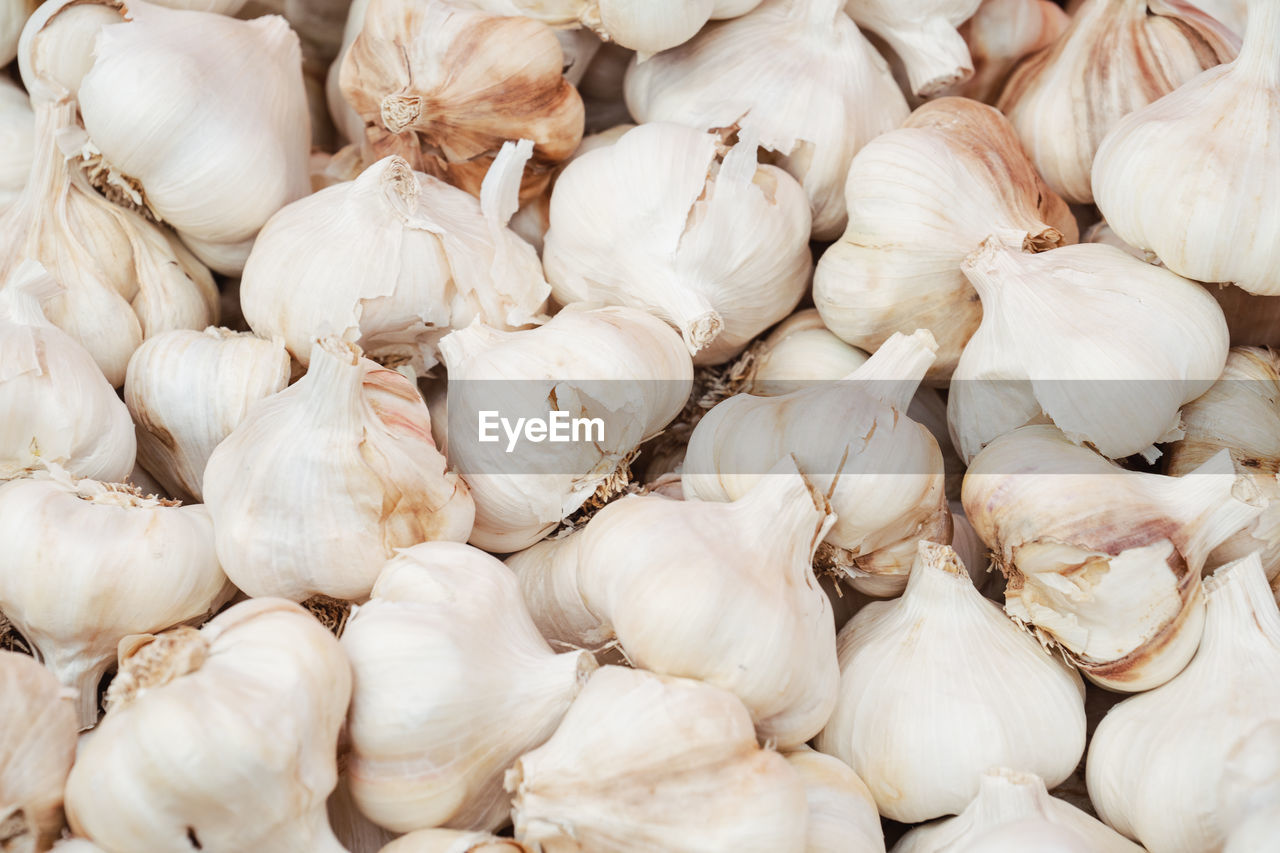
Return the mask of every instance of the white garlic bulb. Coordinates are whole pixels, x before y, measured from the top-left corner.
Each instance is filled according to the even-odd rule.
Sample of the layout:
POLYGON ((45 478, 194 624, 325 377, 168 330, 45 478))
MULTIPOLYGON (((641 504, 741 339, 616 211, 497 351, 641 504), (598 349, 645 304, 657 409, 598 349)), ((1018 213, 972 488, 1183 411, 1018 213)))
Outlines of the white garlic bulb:
POLYGON ((259 234, 241 280, 241 301, 248 324, 261 336, 282 336, 292 355, 306 366, 313 340, 333 334, 359 344, 368 356, 406 358, 420 370, 435 363, 435 343, 452 328, 462 328, 478 317, 496 328, 513 328, 538 320, 549 292, 536 252, 505 226, 515 208, 521 170, 529 152, 529 142, 504 145, 486 179, 481 200, 427 175, 415 173, 399 157, 388 157, 368 167, 355 181, 340 183, 288 205, 273 216, 259 234))
POLYGON ((19 38, 27 18, 37 4, 32 0, 0 0, 0 67, 6 65, 14 59, 17 54, 19 38))
POLYGON ((1077 244, 1037 255, 1027 255, 992 238, 964 262, 963 269, 983 300, 983 319, 957 365, 948 401, 948 417, 955 445, 967 461, 992 439, 1043 416, 1054 422, 1072 442, 1089 444, 1115 460, 1138 453, 1155 458, 1154 444, 1178 437, 1179 407, 1206 392, 1220 376, 1229 348, 1229 334, 1220 307, 1202 287, 1105 244, 1077 244))
POLYGON ((735 695, 702 682, 607 665, 593 675, 549 742, 521 757, 507 774, 506 787, 514 793, 515 838, 533 849, 569 853, 639 853, 656 850, 678 853, 731 850, 746 853, 804 853, 807 810, 806 793, 799 774, 778 753, 759 747, 749 714, 735 695))
POLYGON ((212 452, 245 417, 252 404, 287 387, 291 368, 288 354, 279 339, 272 341, 222 328, 209 327, 202 332, 178 329, 146 340, 130 359, 123 395, 137 427, 139 462, 156 478, 170 495, 202 499, 202 484, 205 467, 212 452))
POLYGON ((845 377, 866 362, 869 356, 866 352, 846 344, 826 328, 817 310, 812 308, 796 312, 781 323, 763 340, 758 348, 753 347, 748 356, 751 360, 742 387, 743 392, 760 396, 778 396, 813 383, 845 377))
POLYGON ((691 391, 693 370, 687 350, 671 327, 642 311, 619 306, 593 309, 570 305, 541 327, 508 333, 475 323, 444 338, 439 345, 448 371, 449 459, 469 485, 477 509, 470 542, 498 554, 515 551, 539 541, 594 496, 611 497, 627 486, 627 463, 641 443, 659 432, 681 412, 691 391), (557 411, 576 425, 569 441, 541 443, 548 435, 529 432, 528 423, 549 423, 557 411), (536 454, 513 452, 524 441, 540 442, 536 454))
POLYGON ((42 853, 56 839, 63 824, 62 805, 65 782, 75 756, 77 726, 74 693, 61 686, 53 675, 29 656, 0 650, 0 849, 17 853, 42 853))
POLYGON ((943 458, 937 443, 929 431, 906 416, 907 407, 933 357, 936 344, 926 330, 910 336, 894 335, 867 362, 840 381, 823 383, 776 397, 737 395, 717 404, 699 421, 690 437, 681 472, 685 499, 735 501, 750 492, 779 460, 791 455, 817 492, 825 495, 836 518, 818 554, 821 562, 840 571, 855 590, 876 595, 895 595, 904 588, 919 538, 949 541, 951 535, 944 486, 943 458))
POLYGON ((912 92, 921 97, 931 96, 968 79, 974 70, 968 47, 956 28, 976 12, 982 0, 847 0, 845 10, 857 24, 876 33, 890 45, 906 67, 912 92))
POLYGON ((548 640, 596 649, 615 642, 634 665, 663 674, 696 678, 734 692, 750 710, 762 737, 783 747, 799 745, 815 735, 830 715, 838 679, 831 604, 813 576, 810 559, 833 519, 823 498, 786 458, 743 497, 731 503, 678 501, 655 495, 627 496, 604 507, 579 532, 540 543, 509 558, 537 627, 548 640))
POLYGON ((501 838, 487 833, 444 829, 427 829, 406 834, 386 845, 377 853, 531 853, 525 846, 510 838, 501 838))
POLYGON ((14 414, 0 419, 0 479, 44 461, 58 464, 74 475, 113 482, 124 480, 133 468, 136 447, 133 424, 126 409, 99 370, 91 355, 74 340, 47 320, 40 303, 56 297, 61 290, 37 262, 28 261, 19 266, 0 290, 0 405, 0 411, 14 414))
POLYGON ((346 770, 354 802, 375 822, 399 833, 436 826, 494 832, 507 821, 511 802, 503 790, 503 772, 520 756, 549 738, 597 662, 585 651, 554 653, 537 631, 522 600, 515 575, 497 559, 466 544, 431 542, 400 551, 381 571, 368 603, 360 606, 345 627, 341 642, 351 662, 355 685, 348 724, 351 749, 346 770))
POLYGON ((6 78, 0 77, 0 213, 17 200, 30 175, 34 150, 34 115, 27 94, 6 78))
MULTIPOLYGON (((358 809, 351 795, 348 780, 341 766, 337 785, 326 801, 326 812, 335 836, 348 853, 376 853, 396 838, 397 834, 375 824, 358 809)), ((344 730, 339 743, 339 755, 344 756, 348 740, 344 730)))
POLYGON ((0 485, 0 540, 7 544, 0 558, 0 608, 58 679, 77 691, 81 727, 91 726, 97 718, 99 681, 115 661, 117 644, 128 635, 161 630, 208 615, 233 593, 220 568, 213 547, 214 533, 209 512, 201 505, 179 506, 172 501, 143 497, 126 487, 87 479, 75 480, 57 468, 0 485))
POLYGON ((282 853, 345 853, 326 821, 325 800, 337 781, 336 745, 351 691, 351 673, 334 635, 297 605, 277 599, 255 599, 234 605, 197 631, 190 628, 133 638, 121 647, 120 671, 107 692, 108 711, 99 726, 84 738, 66 788, 66 811, 72 829, 111 853, 170 853, 179 849, 229 853, 252 850, 282 853))
POLYGON ((1050 0, 983 0, 976 13, 958 29, 968 46, 974 69, 973 75, 967 80, 946 90, 946 94, 966 97, 992 104, 998 99, 1011 73, 1023 58, 1030 56, 1054 43, 1067 28, 1070 18, 1063 8, 1050 0))
POLYGON ((90 841, 80 838, 67 838, 58 842, 52 849, 56 853, 105 853, 103 849, 90 841))
POLYGON ((1280 718, 1269 714, 1264 721, 1255 726, 1236 742, 1226 754, 1220 782, 1217 787, 1218 815, 1229 834, 1222 853, 1246 853, 1251 850, 1263 850, 1280 827, 1280 718))
POLYGON ((1079 675, 1051 655, 976 590, 953 548, 922 541, 902 598, 867 605, 840 631, 838 643, 841 678, 839 699, 831 719, 815 742, 818 749, 847 762, 870 788, 881 814, 906 823, 960 812, 978 792, 981 775, 992 766, 1022 767, 1055 785, 1071 775, 1085 747, 1084 689, 1079 675))
POLYGON ((757 164, 757 143, 744 134, 722 159, 714 135, 667 122, 637 126, 614 143, 574 159, 557 179, 551 200, 551 224, 545 240, 543 260, 554 298, 563 304, 580 301, 627 305, 648 311, 677 327, 698 364, 721 363, 740 352, 752 338, 789 314, 803 296, 811 269, 808 202, 801 185, 779 167, 757 164))
POLYGON ((893 853, 950 853, 957 850, 966 853, 1017 853, 1021 851, 1051 851, 1055 853, 1142 853, 1142 849, 1101 822, 1066 802, 1048 794, 1043 779, 1036 775, 1004 768, 994 768, 982 773, 976 797, 956 816, 912 829, 893 847, 893 853), (1019 830, 1020 846, 1010 843, 999 845, 993 842, 1006 837, 995 834, 1025 823, 1019 830))
POLYGON ((1212 550, 1239 530, 1248 526, 1263 510, 1232 496, 1238 481, 1246 489, 1248 481, 1235 478, 1228 454, 1222 452, 1182 478, 1126 471, 1091 450, 1071 444, 1055 427, 1026 426, 991 442, 972 462, 964 479, 962 499, 967 516, 1008 580, 1005 610, 1018 621, 1030 625, 1044 641, 1055 644, 1093 681, 1114 691, 1132 692, 1154 688, 1176 675, 1194 654, 1203 626, 1202 566, 1212 550))
POLYGON ((844 186, 851 159, 869 140, 899 126, 910 110, 885 61, 842 10, 842 0, 789 3, 785 0, 770 0, 748 15, 708 27, 687 43, 641 62, 633 61, 626 78, 626 100, 630 113, 641 122, 673 122, 709 130, 734 128, 774 154, 772 161, 802 183, 811 207, 813 240, 834 240, 846 226, 844 186))
POLYGON ((799 773, 805 787, 808 810, 805 853, 883 853, 885 846, 882 828, 874 799, 867 787, 847 764, 803 745, 784 755, 791 767, 799 773))
POLYGON ((940 348, 929 381, 945 382, 955 367, 965 343, 978 327, 984 309, 960 268, 962 262, 990 233, 1005 233, 1027 252, 1042 251, 1077 241, 1077 225, 1065 203, 1044 184, 1025 155, 1009 122, 994 108, 962 98, 940 98, 917 109, 900 128, 876 138, 854 157, 844 186, 850 221, 844 235, 824 252, 814 274, 813 300, 828 328, 844 340, 871 353, 897 331, 908 334, 919 328, 929 329, 940 348))
POLYGON ((366 598, 385 561, 399 548, 431 540, 464 541, 470 533, 475 509, 466 486, 451 470, 431 438, 429 413, 413 382, 362 357, 359 348, 332 337, 316 342, 306 374, 293 385, 258 402, 212 453, 204 472, 203 496, 214 521, 219 559, 232 582, 252 597, 272 595, 299 601, 318 595, 357 601, 366 598))
POLYGON ((1280 221, 1271 215, 1267 200, 1280 193, 1280 172, 1269 155, 1280 143, 1280 7, 1274 2, 1252 3, 1243 45, 1236 61, 1203 72, 1168 95, 1131 114, 1115 126, 1098 148, 1092 171, 1092 187, 1097 206, 1119 237, 1139 249, 1152 251, 1172 271, 1197 281, 1233 283, 1254 294, 1280 295, 1280 221))
POLYGON ((1115 705, 1099 724, 1091 742, 1086 768, 1089 796, 1104 821, 1143 844, 1152 853, 1191 853, 1220 849, 1232 827, 1218 812, 1218 795, 1231 749, 1261 723, 1280 719, 1280 617, 1256 553, 1224 566, 1205 581, 1207 608, 1203 639, 1193 660, 1181 674, 1163 686, 1115 705))

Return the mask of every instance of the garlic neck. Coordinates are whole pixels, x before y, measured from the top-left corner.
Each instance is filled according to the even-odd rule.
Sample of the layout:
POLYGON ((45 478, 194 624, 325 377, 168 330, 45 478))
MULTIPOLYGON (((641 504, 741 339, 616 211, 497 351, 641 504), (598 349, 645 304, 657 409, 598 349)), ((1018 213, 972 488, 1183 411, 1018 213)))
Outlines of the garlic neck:
POLYGON ((747 535, 759 536, 767 547, 788 553, 798 549, 804 552, 806 560, 759 560, 754 563, 756 571, 773 571, 777 565, 786 564, 790 570, 798 567, 805 576, 794 580, 815 584, 809 564, 817 547, 836 520, 826 496, 820 494, 798 470, 790 456, 757 481, 747 494, 731 504, 735 513, 745 517, 739 528, 747 535))
POLYGON ((680 332, 691 355, 695 355, 708 346, 719 336, 725 326, 722 317, 692 283, 683 280, 675 274, 670 274, 667 291, 663 296, 661 303, 671 322, 680 332))
POLYGON ((312 348, 307 372, 295 385, 301 393, 305 393, 312 422, 327 424, 338 430, 350 430, 360 424, 363 383, 365 374, 359 348, 336 337, 327 337, 316 342, 312 348))
POLYGON ((1254 0, 1248 6, 1248 14, 1243 44, 1234 67, 1256 79, 1259 84, 1270 87, 1280 86, 1280 3, 1275 0, 1254 0))
POLYGON ((522 693, 526 712, 538 711, 540 716, 545 717, 551 714, 559 715, 573 698, 577 696, 591 675, 599 667, 595 658, 589 651, 569 651, 550 658, 540 655, 527 661, 524 673, 526 679, 522 693))
POLYGON ((1162 503, 1171 516, 1185 525, 1184 538, 1178 546, 1189 566, 1198 572, 1212 550, 1261 514, 1264 508, 1261 499, 1248 504, 1232 495, 1236 486, 1247 487, 1251 485, 1247 479, 1237 477, 1229 451, 1221 450, 1197 469, 1181 477, 1159 479, 1166 489, 1162 503))
POLYGON ((788 15, 791 20, 802 23, 808 32, 816 33, 829 34, 836 18, 843 10, 845 4, 844 0, 803 0, 792 3, 788 15))
POLYGON ((1005 768, 997 768, 986 772, 981 778, 978 794, 970 806, 972 816, 978 825, 998 825, 1014 821, 1044 815, 1044 801, 1048 795, 1043 782, 1038 776, 1005 768))
POLYGON ((866 392, 899 412, 905 413, 928 369, 935 362, 937 342, 928 330, 918 330, 910 335, 895 333, 865 362, 847 376, 847 380, 870 383, 864 388, 866 392))
POLYGON ((1240 661, 1249 660, 1259 655, 1269 659, 1280 652, 1280 613, 1256 552, 1249 556, 1223 566, 1203 582, 1208 600, 1204 632, 1196 660, 1207 659, 1212 672, 1218 670, 1217 661, 1224 668, 1238 667, 1240 661))
POLYGON ((903 608, 929 607, 935 600, 961 597, 966 587, 974 590, 971 578, 953 548, 922 540, 918 543, 916 559, 908 576, 907 584, 901 600, 903 608))
POLYGON ((108 710, 128 705, 147 690, 165 685, 182 676, 198 670, 207 658, 209 649, 206 639, 197 629, 183 626, 158 635, 136 635, 122 641, 119 654, 121 659, 120 670, 108 689, 106 699, 108 710))

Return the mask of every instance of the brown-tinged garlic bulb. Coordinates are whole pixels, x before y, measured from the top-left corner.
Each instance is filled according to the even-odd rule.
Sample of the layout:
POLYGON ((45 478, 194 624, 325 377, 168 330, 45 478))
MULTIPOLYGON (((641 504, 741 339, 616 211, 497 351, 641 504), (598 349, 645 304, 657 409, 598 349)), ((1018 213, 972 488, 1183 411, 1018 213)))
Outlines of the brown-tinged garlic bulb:
POLYGON ((74 693, 63 687, 51 673, 29 656, 0 650, 0 849, 9 853, 44 853, 58 836, 63 824, 63 790, 75 756, 77 733, 77 719, 74 693))
POLYGON ((947 90, 946 94, 966 97, 992 104, 998 99, 1011 73, 1020 60, 1054 43, 1067 28, 1070 18, 1063 8, 1050 0, 984 0, 976 13, 958 29, 967 44, 975 71, 971 78, 947 90))
POLYGON ((536 625, 548 640, 596 650, 615 643, 634 665, 667 675, 697 678, 734 692, 750 710, 762 737, 785 747, 799 745, 817 733, 832 712, 837 679, 831 604, 813 577, 811 555, 834 520, 825 502, 787 457, 742 498, 732 502, 675 501, 659 496, 627 496, 604 507, 577 533, 540 543, 509 558, 536 625))
POLYGON ((385 846, 377 853, 532 853, 527 847, 511 838, 504 838, 481 832, 444 829, 425 829, 406 834, 385 846))
POLYGON ((452 472, 431 438, 429 413, 415 385, 399 373, 362 358, 359 348, 334 337, 316 342, 306 374, 293 385, 257 403, 212 453, 204 473, 203 496, 214 520, 219 557, 229 577, 250 596, 274 595, 299 602, 316 595, 355 601, 366 599, 385 561, 399 548, 433 540, 464 541, 471 531, 475 507, 465 484, 452 472))
POLYGON ((804 746, 783 754, 787 761, 800 776, 804 784, 808 808, 805 853, 884 853, 884 836, 875 801, 866 785, 848 765, 842 761, 804 746))
POLYGON ((76 690, 80 727, 89 728, 98 717, 98 683, 115 661, 117 643, 130 634, 158 631, 204 617, 229 598, 233 591, 217 561, 211 515, 203 505, 186 506, 136 493, 130 487, 71 477, 57 468, 0 485, 0 540, 6 543, 0 558, 0 609, 62 683, 76 690))
POLYGON ((1005 611, 1064 652, 1092 681, 1114 691, 1133 692, 1157 687, 1176 675, 1196 651, 1204 620, 1201 571, 1211 551, 1254 520, 1263 510, 1232 496, 1237 481, 1228 455, 1223 451, 1186 476, 1177 478, 1127 471, 1091 450, 1074 445, 1052 426, 1026 426, 996 439, 973 459, 963 483, 963 505, 976 531, 994 552, 994 560, 1008 580, 1005 611))
POLYGON ((507 775, 506 787, 514 793, 513 815, 516 839, 534 850, 570 853, 641 853, 658 850, 680 853, 733 850, 742 853, 804 853, 806 844, 807 793, 799 775, 781 755, 758 745, 751 718, 743 704, 731 693, 702 682, 607 665, 593 675, 551 739, 516 762, 507 775))
POLYGON ((17 200, 30 175, 34 151, 34 115, 27 94, 6 78, 0 76, 0 214, 17 200))
POLYGON ((966 80, 973 74, 974 68, 967 45, 956 28, 978 11, 981 0, 846 0, 845 11, 860 26, 874 32, 890 45, 905 65, 912 93, 921 97, 929 97, 966 80))
POLYGON ((351 672, 336 638, 300 606, 280 599, 245 600, 222 613, 198 631, 188 628, 131 638, 120 648, 120 671, 107 692, 107 713, 98 727, 84 738, 66 788, 66 811, 72 829, 111 853, 170 853, 180 850, 233 853, 250 850, 280 853, 345 853, 326 821, 325 802, 337 779, 336 746, 351 692, 351 672))
POLYGON ((463 544, 431 542, 403 550, 384 567, 366 604, 361 605, 346 625, 341 641, 352 664, 355 687, 348 721, 351 745, 346 774, 355 803, 376 823, 398 832, 442 826, 458 829, 496 831, 509 819, 510 799, 503 789, 503 773, 518 758, 550 737, 597 663, 587 651, 554 653, 533 625, 512 570, 484 552, 463 544))
POLYGON ((1094 156, 1103 138, 1122 118, 1162 97, 1205 70, 1234 58, 1238 41, 1216 20, 1185 3, 1171 3, 1166 0, 1085 0, 1076 10, 1065 33, 1052 46, 1025 60, 1012 74, 997 104, 1014 125, 1028 154, 1047 184, 1067 201, 1081 204, 1092 203, 1091 174, 1094 156))
POLYGON ((845 186, 850 221, 844 235, 823 254, 814 274, 814 302, 829 329, 847 342, 871 353, 896 332, 908 334, 921 327, 932 332, 940 347, 928 379, 945 384, 959 359, 963 347, 980 323, 983 307, 961 270, 962 261, 992 233, 1008 233, 1013 244, 1028 252, 1043 251, 1077 241, 1077 225, 1066 204, 1044 184, 1025 155, 1011 125, 996 109, 967 99, 941 98, 918 108, 902 126, 873 140, 854 157, 845 186))

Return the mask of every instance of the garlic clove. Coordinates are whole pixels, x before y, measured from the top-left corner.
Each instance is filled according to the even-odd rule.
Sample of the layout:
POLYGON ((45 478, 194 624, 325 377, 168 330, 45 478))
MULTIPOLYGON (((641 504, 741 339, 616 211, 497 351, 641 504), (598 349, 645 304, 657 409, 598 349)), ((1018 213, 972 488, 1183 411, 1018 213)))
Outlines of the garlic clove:
MULTIPOLYGON (((336 787, 326 800, 326 811, 330 825, 340 844, 350 853, 378 853, 398 835, 373 823, 359 810, 352 797, 347 777, 340 774, 336 787)), ((345 731, 339 743, 340 762, 346 745, 345 731)), ((340 767, 340 773, 345 771, 340 767)))
POLYGON ((977 11, 981 0, 847 0, 845 7, 848 14, 859 26, 873 31, 889 44, 905 64, 912 92, 922 98, 931 96, 970 78, 974 69, 967 45, 956 29, 977 11))
POLYGON ((33 105, 76 97, 83 78, 92 65, 94 42, 104 26, 124 21, 123 6, 109 3, 75 3, 67 1, 35 4, 17 45, 17 58, 23 85, 30 94, 33 105))
POLYGON ((812 383, 844 377, 862 365, 870 356, 865 352, 845 343, 827 329, 816 309, 806 309, 793 314, 781 323, 763 340, 758 348, 754 347, 743 357, 752 359, 741 389, 746 393, 761 396, 778 396, 812 383))
POLYGON ((382 848, 378 853, 529 853, 528 848, 513 839, 494 836, 486 833, 444 829, 426 829, 406 834, 382 848))
POLYGON ((884 836, 875 802, 865 783, 843 762, 805 746, 783 754, 790 766, 800 775, 805 787, 808 812, 805 853, 838 853, 842 851, 856 851, 860 853, 884 853, 884 836))
POLYGON ((1067 27, 1070 19, 1062 7, 1049 0, 983 0, 976 13, 957 29, 968 46, 975 73, 967 80, 946 90, 946 94, 970 98, 993 105, 1000 96, 1010 75, 1021 60, 1053 44, 1067 27))

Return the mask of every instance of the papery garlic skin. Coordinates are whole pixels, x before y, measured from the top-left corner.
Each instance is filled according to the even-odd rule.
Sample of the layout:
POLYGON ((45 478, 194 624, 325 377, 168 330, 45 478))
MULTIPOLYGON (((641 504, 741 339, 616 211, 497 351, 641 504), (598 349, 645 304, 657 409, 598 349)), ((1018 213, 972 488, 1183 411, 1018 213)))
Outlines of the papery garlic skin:
POLYGON ((839 760, 804 746, 783 755, 800 776, 804 784, 808 806, 805 853, 839 853, 844 850, 859 853, 883 853, 885 847, 883 833, 874 799, 867 787, 848 766, 839 760))
POLYGON ((181 506, 136 494, 123 487, 86 479, 74 480, 58 469, 0 485, 0 540, 7 544, 0 558, 0 609, 62 683, 77 690, 80 727, 90 727, 97 718, 99 681, 115 661, 117 644, 128 635, 162 630, 205 616, 230 597, 232 590, 214 552, 214 532, 209 511, 201 505, 181 506))
POLYGON ((841 631, 837 641, 841 673, 840 696, 831 719, 815 742, 818 749, 848 763, 868 785, 883 815, 906 823, 960 812, 978 791, 982 774, 991 766, 1022 766, 1054 785, 1068 778, 1085 749, 1084 687, 1078 674, 1046 651, 974 588, 968 573, 950 547, 922 541, 902 598, 866 605, 841 631))
POLYGON ((844 235, 823 254, 814 273, 813 299, 828 329, 850 344, 872 352, 897 331, 908 335, 921 327, 935 334, 940 350, 928 380, 945 384, 983 315, 983 305, 961 271, 961 262, 992 233, 1008 233, 1011 243, 1033 253, 1076 242, 1079 230, 1066 204, 1043 183, 1022 150, 1010 123, 995 109, 964 98, 940 98, 917 109, 900 128, 880 136, 863 148, 852 162, 844 189, 850 220, 844 235))
POLYGON ((554 653, 536 629, 523 602, 515 575, 494 557, 464 544, 431 542, 400 551, 381 572, 367 602, 348 621, 341 642, 351 662, 355 686, 348 725, 351 749, 346 772, 355 802, 374 822, 400 833, 442 825, 460 829, 495 831, 507 821, 511 802, 503 790, 503 773, 517 758, 548 739, 597 663, 587 651, 554 653))
POLYGON ((947 90, 945 94, 965 97, 991 104, 997 101, 1010 75, 1021 60, 1054 43, 1067 28, 1070 18, 1063 8, 1050 0, 983 0, 975 14, 958 28, 967 43, 975 71, 969 79, 947 90))
POLYGON ((508 558, 538 629, 551 641, 598 650, 615 641, 632 664, 661 674, 697 678, 735 693, 749 709, 762 738, 784 747, 797 746, 815 735, 831 714, 837 682, 831 603, 812 575, 811 558, 832 520, 825 501, 787 458, 740 500, 729 503, 673 500, 655 495, 625 497, 602 508, 583 529, 560 539, 546 541, 508 558))
POLYGON ((62 803, 64 786, 75 756, 77 733, 77 719, 74 693, 59 684, 56 678, 30 656, 0 650, 0 849, 17 853, 43 853, 56 838, 63 825, 62 803))
POLYGON ((1248 0, 1194 0, 1193 5, 1216 19, 1237 35, 1243 34, 1246 29, 1246 21, 1249 5, 1248 0))
POLYGON ((847 0, 845 7, 847 13, 858 25, 873 31, 889 44, 905 64, 912 92, 921 97, 929 97, 968 79, 974 70, 968 47, 956 28, 978 11, 981 0, 847 0))
POLYGON ((1280 721, 1280 616, 1255 553, 1222 567, 1205 581, 1207 612, 1203 639, 1194 659, 1181 674, 1160 688, 1129 699, 1111 708, 1094 733, 1085 770, 1089 795, 1103 820, 1143 844, 1152 853, 1183 853, 1220 849, 1232 827, 1218 814, 1218 794, 1228 754, 1238 740, 1264 721, 1280 721), (1153 777, 1168 781, 1159 788, 1148 784, 1153 777))
POLYGON ((136 448, 133 424, 126 409, 99 370, 90 353, 46 318, 40 302, 57 297, 60 289, 38 263, 29 260, 19 267, 0 290, 0 410, 9 414, 0 420, 0 480, 43 462, 59 464, 73 475, 115 482, 124 480, 133 468, 136 448))
POLYGON ((0 66, 6 65, 14 59, 17 54, 18 43, 25 21, 36 4, 29 0, 3 0, 0 4, 0 66))
POLYGON ((756 163, 756 143, 740 135, 739 142, 720 160, 715 135, 671 123, 652 123, 634 128, 613 144, 574 159, 558 178, 551 198, 551 226, 546 236, 543 259, 552 294, 560 303, 591 302, 626 305, 647 311, 678 328, 697 364, 721 363, 740 352, 752 338, 789 314, 803 296, 811 268, 808 203, 802 187, 781 168, 756 163))
POLYGON ((397 548, 432 540, 464 541, 471 531, 475 508, 466 485, 452 472, 431 438, 429 413, 415 385, 400 374, 362 358, 359 348, 332 337, 316 343, 307 373, 292 386, 257 403, 212 453, 204 472, 203 495, 214 521, 219 557, 227 573, 240 589, 254 597, 273 595, 300 602, 317 594, 354 602, 365 599, 385 562, 397 548))
POLYGON ((811 237, 816 240, 834 240, 847 225, 843 187, 852 157, 871 139, 900 125, 910 111, 885 61, 841 9, 841 0, 789 4, 783 0, 771 0, 747 15, 707 27, 688 43, 643 61, 633 61, 626 75, 626 100, 629 112, 641 122, 673 122, 708 130, 735 129, 775 155, 771 161, 802 183, 811 205, 811 237))
POLYGON ((494 836, 486 833, 444 829, 427 829, 405 834, 384 847, 377 853, 529 853, 528 848, 513 839, 494 836))
POLYGON ((0 78, 0 213, 16 200, 29 177, 33 158, 34 144, 34 115, 27 94, 5 78, 0 78))
POLYGON ((188 628, 135 639, 121 648, 121 670, 108 692, 108 712, 95 731, 86 736, 66 787, 66 809, 71 828, 111 853, 170 853, 175 850, 198 849, 215 853, 254 850, 288 853, 342 853, 325 816, 325 800, 337 781, 336 746, 351 690, 351 673, 334 635, 297 605, 277 599, 257 599, 236 604, 197 631, 188 628))
POLYGON ((741 702, 728 692, 697 681, 607 665, 593 675, 550 741, 518 760, 507 776, 507 788, 514 793, 515 838, 534 850, 604 853, 637 853, 660 850, 676 853, 723 850, 765 853, 804 853, 807 808, 803 780, 782 756, 758 746, 751 720, 741 702))

